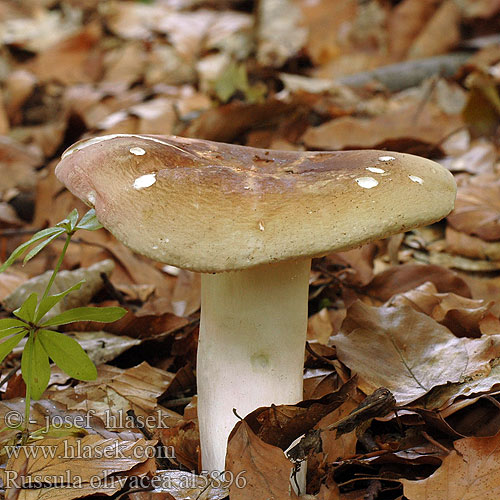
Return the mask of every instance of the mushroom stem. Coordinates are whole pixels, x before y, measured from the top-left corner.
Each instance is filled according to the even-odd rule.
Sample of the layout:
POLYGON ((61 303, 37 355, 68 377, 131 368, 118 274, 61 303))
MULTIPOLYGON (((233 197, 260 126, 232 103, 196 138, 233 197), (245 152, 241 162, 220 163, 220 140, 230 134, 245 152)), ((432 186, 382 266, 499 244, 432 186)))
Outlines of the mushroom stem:
POLYGON ((239 271, 202 275, 202 307, 197 366, 198 396, 198 411, 203 469, 211 471, 224 471, 227 439, 237 420, 233 408, 241 418, 259 407, 274 404, 293 404, 303 400, 303 364, 307 322, 308 287, 311 259, 302 259, 297 261, 287 261, 239 271))

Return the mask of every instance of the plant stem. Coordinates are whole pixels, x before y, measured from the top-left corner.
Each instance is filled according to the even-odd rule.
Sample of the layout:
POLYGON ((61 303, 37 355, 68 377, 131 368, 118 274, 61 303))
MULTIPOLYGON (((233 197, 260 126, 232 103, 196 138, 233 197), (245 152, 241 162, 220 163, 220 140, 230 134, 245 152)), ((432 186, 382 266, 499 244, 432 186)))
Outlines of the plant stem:
MULTIPOLYGON (((23 445, 28 436, 28 431, 30 419, 31 393, 31 384, 28 379, 25 382, 26 387, 25 402, 25 412, 23 426, 23 439, 23 445)), ((35 331, 31 328, 28 339, 34 335, 35 331)), ((31 357, 30 361, 32 362, 33 358, 31 357)), ((33 368, 31 365, 31 368, 31 372, 33 368)))
POLYGON ((63 261, 69 244, 73 233, 69 233, 71 234, 67 234, 65 243, 57 263, 50 278, 43 295, 42 300, 46 298, 49 294, 51 288, 54 282, 56 276, 61 266, 63 261))
MULTIPOLYGON (((61 267, 63 261, 73 233, 68 233, 66 237, 65 243, 53 272, 43 294, 42 300, 46 298, 49 294, 50 290, 59 271, 61 267)), ((23 440, 27 438, 28 434, 28 429, 30 416, 31 390, 31 384, 26 380, 25 410, 23 430, 23 440)), ((29 333, 29 338, 33 338, 34 341, 35 330, 31 329, 29 333)), ((33 366, 30 367, 30 373, 33 369, 33 366)), ((33 363, 33 359, 31 358, 30 362, 33 363)))

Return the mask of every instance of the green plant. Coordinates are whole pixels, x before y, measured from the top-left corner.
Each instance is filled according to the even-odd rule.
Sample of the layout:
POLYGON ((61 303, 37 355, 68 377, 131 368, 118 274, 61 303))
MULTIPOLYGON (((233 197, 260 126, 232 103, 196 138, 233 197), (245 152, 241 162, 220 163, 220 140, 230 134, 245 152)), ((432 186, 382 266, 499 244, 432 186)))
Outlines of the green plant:
POLYGON ((49 328, 80 321, 112 322, 118 320, 126 313, 125 309, 118 307, 81 307, 70 309, 50 318, 44 319, 49 311, 69 294, 82 286, 83 280, 58 294, 50 295, 51 288, 63 262, 70 240, 77 230, 93 231, 102 228, 96 218, 94 209, 90 210, 78 221, 79 216, 76 208, 63 220, 53 227, 37 232, 31 239, 17 247, 6 261, 0 268, 0 272, 4 271, 25 253, 24 263, 30 260, 55 239, 65 235, 65 244, 40 301, 36 293, 32 293, 19 308, 13 311, 15 318, 0 319, 0 339, 4 339, 0 346, 0 364, 24 337, 28 337, 22 353, 21 366, 22 376, 26 385, 25 412, 23 434, 27 437, 31 399, 39 399, 47 387, 50 379, 50 359, 66 373, 77 380, 94 380, 97 376, 96 367, 78 342, 72 338, 49 328))

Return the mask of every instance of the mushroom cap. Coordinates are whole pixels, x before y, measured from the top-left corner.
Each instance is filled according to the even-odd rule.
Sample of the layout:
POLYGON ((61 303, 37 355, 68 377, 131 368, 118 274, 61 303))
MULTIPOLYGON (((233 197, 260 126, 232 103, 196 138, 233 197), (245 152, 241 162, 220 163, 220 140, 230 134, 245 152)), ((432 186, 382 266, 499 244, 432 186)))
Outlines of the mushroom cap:
POLYGON ((173 136, 115 134, 81 141, 67 149, 56 169, 56 175, 74 194, 96 209, 97 217, 104 226, 128 247, 155 260, 194 271, 215 272, 242 269, 273 262, 324 255, 333 251, 343 251, 374 240, 440 220, 453 209, 456 192, 455 181, 449 171, 432 161, 408 154, 370 150, 330 152, 274 151, 173 136))

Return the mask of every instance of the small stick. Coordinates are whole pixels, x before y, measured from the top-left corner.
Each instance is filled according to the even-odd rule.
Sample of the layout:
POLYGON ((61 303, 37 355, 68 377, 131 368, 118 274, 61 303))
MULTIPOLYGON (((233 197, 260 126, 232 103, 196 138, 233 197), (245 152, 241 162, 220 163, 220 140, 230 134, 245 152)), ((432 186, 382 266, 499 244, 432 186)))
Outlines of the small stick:
POLYGON ((424 438, 432 444, 434 445, 443 451, 447 454, 448 454, 452 451, 446 447, 430 436, 427 432, 423 431, 421 433, 424 438))

